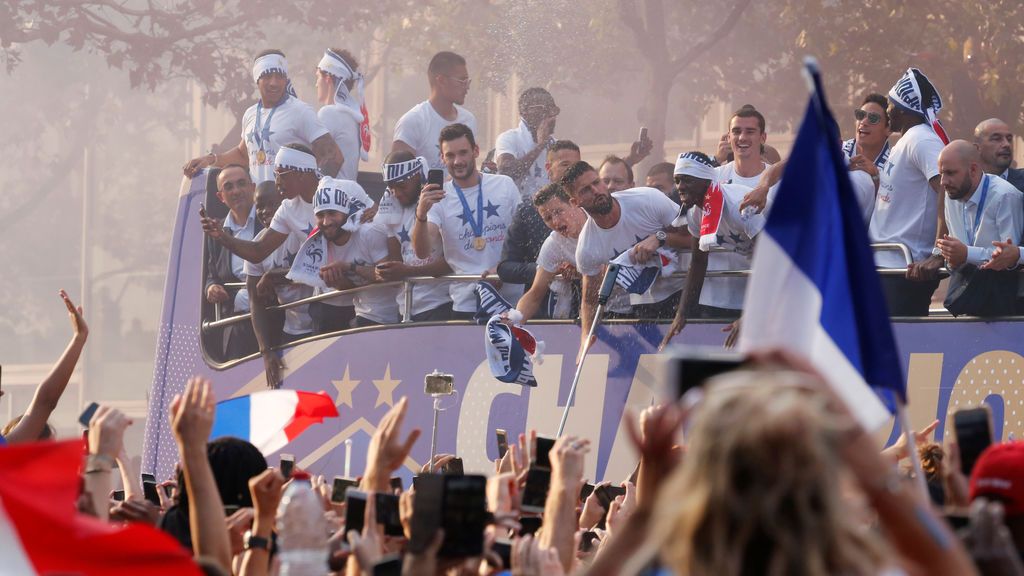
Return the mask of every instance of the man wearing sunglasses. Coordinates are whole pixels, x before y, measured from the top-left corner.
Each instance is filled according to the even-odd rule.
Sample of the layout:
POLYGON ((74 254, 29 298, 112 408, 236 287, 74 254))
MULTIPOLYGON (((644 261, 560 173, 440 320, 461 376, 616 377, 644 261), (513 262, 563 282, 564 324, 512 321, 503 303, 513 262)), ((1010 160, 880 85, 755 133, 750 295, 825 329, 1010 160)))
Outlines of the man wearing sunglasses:
POLYGON ((516 183, 525 199, 530 199, 537 190, 550 183, 545 167, 546 157, 545 152, 555 140, 553 135, 557 117, 560 111, 551 94, 543 88, 534 87, 526 90, 520 95, 518 103, 520 118, 518 127, 504 132, 498 136, 496 143, 496 160, 499 173, 511 177, 516 183))
POLYGON ((872 93, 867 95, 859 108, 854 111, 856 136, 843 142, 843 152, 848 159, 852 170, 862 170, 869 174, 877 186, 879 179, 879 170, 884 167, 888 159, 890 148, 888 138, 891 133, 887 112, 888 101, 884 95, 872 93))
POLYGON ((405 113, 396 124, 390 153, 401 150, 412 153, 414 157, 424 156, 429 162, 429 168, 448 171, 441 157, 439 142, 441 130, 448 125, 458 123, 466 125, 475 133, 477 129, 475 117, 471 112, 462 107, 471 84, 465 59, 456 53, 443 51, 434 55, 428 66, 428 77, 430 88, 430 97, 405 113))

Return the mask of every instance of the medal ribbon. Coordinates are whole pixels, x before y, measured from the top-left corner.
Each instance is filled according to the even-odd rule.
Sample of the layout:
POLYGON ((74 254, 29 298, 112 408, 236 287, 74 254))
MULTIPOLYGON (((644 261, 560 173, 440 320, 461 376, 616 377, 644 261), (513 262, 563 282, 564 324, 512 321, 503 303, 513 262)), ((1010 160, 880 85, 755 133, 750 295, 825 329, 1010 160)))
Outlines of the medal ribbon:
POLYGON ((479 191, 477 201, 477 219, 474 221, 472 211, 462 190, 453 180, 452 184, 462 204, 465 218, 477 239, 483 237, 483 196, 482 175, 479 179, 479 191))
POLYGON ((264 142, 269 142, 271 124, 274 113, 279 106, 290 96, 286 93, 279 102, 272 107, 268 115, 265 126, 261 127, 262 101, 258 102, 257 107, 253 135, 259 149, 268 152, 264 146, 264 142))
POLYGON ((974 220, 974 226, 969 227, 966 206, 962 214, 965 233, 968 237, 967 246, 973 246, 975 241, 976 236, 979 229, 984 207, 986 202, 989 183, 989 178, 986 174, 984 178, 984 183, 978 203, 974 220))

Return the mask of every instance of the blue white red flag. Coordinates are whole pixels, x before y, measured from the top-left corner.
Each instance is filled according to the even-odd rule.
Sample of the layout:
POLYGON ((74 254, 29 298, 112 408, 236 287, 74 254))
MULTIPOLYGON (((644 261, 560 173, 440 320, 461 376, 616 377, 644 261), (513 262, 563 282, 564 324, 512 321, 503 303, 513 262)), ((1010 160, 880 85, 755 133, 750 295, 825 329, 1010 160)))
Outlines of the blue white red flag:
POLYGON ((210 437, 231 436, 247 440, 261 450, 263 454, 268 455, 282 448, 312 425, 322 423, 323 419, 340 416, 334 402, 324 391, 318 393, 290 390, 268 390, 217 402, 214 424, 210 437))
POLYGON ((539 362, 545 343, 536 340, 530 332, 518 326, 506 322, 499 316, 493 316, 486 324, 485 347, 490 368, 493 376, 500 381, 534 387, 538 384, 533 372, 533 359, 539 362))
POLYGON ((491 283, 481 281, 477 283, 476 290, 478 298, 478 304, 477 311, 474 315, 474 320, 479 324, 487 324, 492 317, 510 311, 514 308, 498 291, 491 283))
POLYGON ((615 282, 627 292, 635 294, 643 294, 647 292, 660 275, 669 276, 679 269, 677 257, 674 252, 664 248, 659 248, 652 259, 642 265, 633 264, 631 257, 632 250, 627 250, 610 262, 621 265, 615 282))

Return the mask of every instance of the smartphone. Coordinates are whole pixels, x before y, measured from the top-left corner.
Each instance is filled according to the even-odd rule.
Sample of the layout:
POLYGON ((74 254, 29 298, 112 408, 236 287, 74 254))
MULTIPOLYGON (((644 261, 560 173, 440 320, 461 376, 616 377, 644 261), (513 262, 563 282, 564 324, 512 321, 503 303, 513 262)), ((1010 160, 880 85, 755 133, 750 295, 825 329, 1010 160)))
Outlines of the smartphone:
POLYGON ((466 475, 458 476, 444 475, 444 492, 441 527, 444 529, 445 539, 439 552, 439 557, 452 558, 468 558, 482 555, 484 546, 484 531, 488 522, 488 514, 486 508, 486 477, 481 475, 466 475))
POLYGON ((91 420, 95 413, 99 407, 99 403, 93 402, 81 413, 78 420, 83 427, 88 428, 91 420))
POLYGON ((464 475, 464 466, 462 458, 456 457, 447 462, 441 469, 439 473, 449 475, 464 475))
POLYGON ((499 459, 503 458, 507 452, 508 448, 507 431, 503 429, 496 429, 495 432, 497 444, 498 454, 499 459))
POLYGON ((597 534, 593 531, 587 531, 582 533, 579 547, 579 551, 584 553, 592 551, 594 541, 597 539, 597 534))
POLYGON ((375 493, 376 517, 378 525, 383 526, 385 535, 399 537, 404 536, 404 532, 399 513, 399 496, 394 494, 375 493))
POLYGON ((595 488, 595 484, 584 483, 581 489, 580 496, 580 501, 585 502, 593 492, 595 488))
POLYGON ((294 455, 281 453, 280 458, 279 469, 282 475, 286 480, 290 478, 294 469, 295 461, 294 455))
POLYGON ((539 513, 543 513, 550 485, 550 470, 531 466, 527 473, 527 480, 522 494, 521 509, 526 512, 539 513))
POLYGON ((435 396, 450 395, 454 393, 454 376, 450 374, 446 374, 435 371, 435 372, 425 375, 424 380, 424 392, 426 395, 435 396))
POLYGON ((527 516, 519 519, 520 527, 519 536, 522 537, 534 534, 539 530, 542 524, 542 518, 537 516, 527 516))
POLYGON ((428 171, 427 184, 435 184, 442 188, 444 183, 444 171, 439 169, 432 169, 428 171))
POLYGON ((340 503, 345 501, 345 497, 346 491, 350 488, 357 487, 358 483, 356 480, 335 476, 333 482, 331 500, 333 502, 340 503))
POLYGON ((944 517, 949 524, 955 531, 969 526, 969 517, 964 511, 951 511, 947 510, 944 514, 944 517))
POLYGON ((511 540, 505 539, 496 539, 492 545, 492 550, 502 560, 502 566, 504 570, 510 570, 511 564, 511 550, 512 544, 511 540))
POLYGON ((983 451, 993 442, 993 438, 990 409, 986 406, 981 407, 959 410, 954 413, 954 429, 961 456, 961 469, 964 475, 969 478, 973 467, 983 451))
POLYGON ((618 486, 606 485, 595 489, 599 501, 606 510, 610 509, 610 504, 614 501, 616 497, 625 495, 626 491, 625 487, 618 486))
POLYGON ((555 443, 555 439, 540 436, 536 436, 536 441, 535 448, 533 452, 533 462, 536 467, 551 470, 549 454, 553 448, 555 443))
POLYGON ((420 474, 414 478, 414 485, 416 492, 416 496, 413 501, 413 514, 410 538, 408 548, 413 554, 421 554, 430 546, 437 531, 441 527, 445 477, 439 474, 420 474))
POLYGON ((345 532, 355 530, 361 533, 365 523, 365 510, 367 498, 367 493, 358 490, 350 489, 345 493, 345 501, 346 505, 345 516, 345 532))
POLYGON ((113 500, 119 502, 123 502, 125 498, 125 491, 123 490, 117 490, 113 492, 113 497, 112 495, 113 500))
POLYGON ((141 478, 143 482, 151 482, 156 483, 156 479, 154 475, 153 474, 145 473, 141 473, 141 478))
POLYGON ((402 573, 403 561, 401 557, 397 555, 390 555, 380 558, 372 567, 371 572, 371 576, 401 576, 402 573))
POLYGON ((711 348, 691 347, 685 348, 674 354, 668 360, 666 379, 670 388, 665 393, 673 399, 678 400, 690 389, 700 387, 709 379, 715 376, 737 369, 745 363, 747 357, 738 353, 711 348))
POLYGON ((639 134, 638 141, 642 143, 646 141, 648 137, 648 128, 646 127, 641 127, 640 130, 639 134))
POLYGON ((242 507, 238 505, 224 505, 223 507, 224 513, 226 518, 231 516, 238 512, 242 507))
POLYGON ((390 486, 392 490, 404 491, 404 487, 402 477, 390 477, 390 486))
POLYGON ((142 476, 142 483, 145 499, 158 506, 161 504, 156 482, 155 477, 151 474, 144 474, 142 476))

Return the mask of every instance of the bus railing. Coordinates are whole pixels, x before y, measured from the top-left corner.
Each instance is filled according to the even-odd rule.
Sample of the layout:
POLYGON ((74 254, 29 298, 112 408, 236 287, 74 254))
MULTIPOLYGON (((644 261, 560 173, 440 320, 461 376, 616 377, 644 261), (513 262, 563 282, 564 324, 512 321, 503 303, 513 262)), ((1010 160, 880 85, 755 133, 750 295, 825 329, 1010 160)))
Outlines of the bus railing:
MULTIPOLYGON (((452 275, 438 277, 426 276, 406 278, 402 280, 370 284, 343 290, 334 290, 287 303, 267 307, 268 310, 284 310, 345 296, 357 294, 363 291, 391 287, 402 287, 404 291, 404 311, 401 323, 412 323, 413 286, 441 282, 476 282, 481 280, 480 275, 452 275)), ((220 304, 214 306, 214 320, 201 323, 203 332, 248 320, 252 316, 248 312, 222 319, 220 304)), ((900 243, 881 243, 872 245, 872 249, 877 252, 892 251, 899 252, 904 258, 907 265, 913 262, 909 247, 900 243)), ((751 273, 747 268, 738 270, 710 270, 706 272, 706 278, 745 278, 751 273)), ((902 268, 881 268, 877 271, 882 275, 906 275, 907 267, 902 268)), ((247 284, 240 282, 223 284, 228 288, 243 288, 247 284)), ((686 272, 678 272, 672 275, 673 278, 685 278, 686 272)), ((711 252, 731 252, 727 249, 714 247, 711 252)), ((679 250, 680 253, 687 253, 691 250, 679 250)), ((944 267, 940 272, 945 273, 944 267)))

